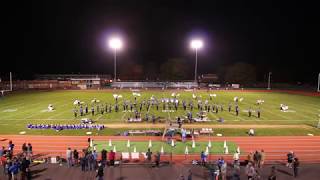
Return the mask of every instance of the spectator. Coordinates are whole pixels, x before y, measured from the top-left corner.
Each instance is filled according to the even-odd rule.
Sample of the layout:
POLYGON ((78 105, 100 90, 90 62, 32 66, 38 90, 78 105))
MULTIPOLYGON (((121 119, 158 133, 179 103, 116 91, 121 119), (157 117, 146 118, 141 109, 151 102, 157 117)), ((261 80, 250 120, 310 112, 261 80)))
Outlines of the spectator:
POLYGON ((292 168, 292 163, 294 159, 294 155, 293 151, 290 151, 287 155, 287 167, 292 168))
POLYGON ((226 180, 227 174, 227 163, 226 162, 222 162, 224 163, 222 164, 220 169, 221 175, 222 180, 226 180))
POLYGON ((239 166, 240 164, 239 163, 239 159, 240 155, 238 151, 236 151, 233 156, 234 163, 233 161, 234 166, 239 166))
POLYGON ((5 153, 5 147, 3 145, 2 148, 0 150, 0 157, 2 157, 5 153))
POLYGON ((23 179, 27 178, 27 169, 29 168, 30 162, 26 157, 24 157, 21 163, 20 169, 21 171, 21 180, 25 180, 23 179))
POLYGON ((156 167, 159 167, 160 161, 160 154, 158 151, 155 155, 155 161, 156 167))
POLYGON ((3 165, 3 171, 5 175, 6 173, 6 169, 7 157, 6 159, 5 155, 3 155, 0 157, 1 159, 0 158, 1 162, 2 167, 3 165))
POLYGON ((205 166, 206 164, 206 154, 202 151, 200 155, 201 159, 201 165, 205 166))
POLYGON ((79 161, 78 163, 79 158, 79 154, 77 150, 75 148, 73 152, 74 165, 78 165, 79 161))
POLYGON ((87 160, 85 154, 84 156, 80 158, 81 171, 85 172, 86 170, 87 160))
POLYGON ((15 146, 10 139, 8 146, 8 150, 11 155, 13 154, 14 146, 15 146))
POLYGON ((268 178, 268 180, 276 180, 276 167, 274 166, 271 167, 271 172, 268 178))
POLYGON ((104 148, 101 152, 101 158, 103 167, 104 166, 106 166, 107 160, 107 152, 104 148))
POLYGON ((262 167, 264 165, 265 159, 266 154, 265 153, 263 149, 262 149, 260 153, 261 155, 260 167, 262 167))
POLYGON ((261 155, 258 151, 256 151, 253 156, 254 162, 254 166, 256 167, 260 167, 261 155))
POLYGON ((219 169, 221 172, 221 168, 222 166, 225 162, 223 157, 220 157, 217 162, 219 169))
POLYGON ((72 153, 71 148, 68 148, 66 152, 67 163, 68 167, 71 167, 72 165, 72 153))
POLYGON ((261 178, 260 174, 258 170, 259 169, 255 169, 255 172, 253 178, 255 180, 260 180, 261 178))
POLYGON ((150 150, 150 149, 149 147, 147 153, 146 151, 147 160, 150 164, 151 161, 152 153, 150 150))
POLYGON ((95 164, 93 165, 94 169, 96 169, 98 158, 98 153, 96 151, 95 149, 92 153, 94 161, 93 163, 95 164))
POLYGON ((253 163, 253 152, 250 152, 247 156, 246 164, 250 163, 249 162, 253 163))
POLYGON ((115 151, 114 153, 112 149, 109 154, 110 166, 114 166, 115 158, 115 151))
POLYGON ((248 178, 248 180, 253 180, 253 178, 255 175, 255 170, 251 162, 249 162, 246 167, 246 174, 248 178))
POLYGON ((17 175, 19 172, 20 165, 19 162, 16 161, 15 160, 9 168, 9 173, 10 171, 9 176, 11 175, 12 177, 12 179, 16 179, 17 175))
POLYGON ((293 163, 294 177, 297 177, 298 175, 298 170, 300 163, 298 159, 298 158, 295 157, 293 163))
POLYGON ((104 172, 103 166, 102 166, 101 162, 99 162, 97 172, 96 179, 99 180, 103 180, 104 172))
POLYGON ((233 169, 233 171, 231 179, 234 180, 240 180, 240 166, 235 166, 233 169))
POLYGON ((27 147, 26 143, 23 143, 22 148, 22 152, 26 154, 27 152, 27 147))
POLYGON ((88 147, 90 147, 91 138, 89 136, 87 140, 88 142, 88 147))
POLYGON ((31 180, 32 178, 31 170, 28 168, 26 170, 26 176, 27 180, 31 180))
POLYGON ((88 168, 89 172, 90 171, 94 170, 95 166, 95 161, 94 156, 90 151, 88 154, 87 152, 87 156, 88 168))
POLYGON ((28 143, 27 148, 27 154, 30 156, 32 156, 32 147, 31 143, 28 143))
POLYGON ((9 176, 10 178, 11 174, 9 170, 9 168, 12 164, 12 160, 11 162, 10 158, 6 158, 5 167, 4 165, 4 170, 5 174, 9 176))

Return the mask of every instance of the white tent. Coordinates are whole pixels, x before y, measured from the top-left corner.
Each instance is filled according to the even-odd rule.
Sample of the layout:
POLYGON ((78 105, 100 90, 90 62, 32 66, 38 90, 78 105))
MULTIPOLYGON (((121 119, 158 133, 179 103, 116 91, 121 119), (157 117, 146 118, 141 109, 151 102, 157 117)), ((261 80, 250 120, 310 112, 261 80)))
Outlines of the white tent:
POLYGON ((128 138, 127 145, 128 149, 130 146, 130 140, 128 138))
POLYGON ((192 148, 195 148, 195 142, 193 138, 192 143, 192 148))
POLYGON ((174 140, 172 138, 171 145, 173 148, 175 145, 174 140))
POLYGON ((211 145, 211 140, 209 140, 208 145, 209 148, 211 148, 212 144, 211 145))
POLYGON ((161 148, 160 153, 163 154, 164 154, 164 149, 162 145, 161 148))
POLYGON ((209 147, 207 145, 205 153, 207 156, 209 153, 209 147))
POLYGON ((225 148, 225 154, 229 154, 228 147, 227 145, 225 148))
POLYGON ((188 155, 189 153, 187 145, 185 148, 185 154, 188 155))

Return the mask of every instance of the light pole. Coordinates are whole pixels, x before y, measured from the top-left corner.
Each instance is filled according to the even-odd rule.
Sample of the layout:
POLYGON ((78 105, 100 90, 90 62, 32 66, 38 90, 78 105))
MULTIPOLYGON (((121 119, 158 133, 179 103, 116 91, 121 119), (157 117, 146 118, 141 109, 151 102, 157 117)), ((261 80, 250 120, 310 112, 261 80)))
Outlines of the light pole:
POLYGON ((116 66, 117 54, 117 50, 122 48, 122 43, 121 39, 117 37, 114 37, 110 39, 109 42, 109 47, 114 50, 114 82, 116 82, 116 66))
POLYGON ((270 90, 271 88, 271 78, 272 72, 269 72, 268 77, 268 88, 266 89, 270 90))
POLYGON ((320 92, 320 74, 319 72, 318 79, 318 85, 317 92, 320 92))
POLYGON ((197 54, 198 49, 202 48, 203 47, 203 43, 202 40, 198 39, 195 39, 191 41, 191 45, 190 43, 192 49, 195 49, 195 53, 196 59, 195 57, 196 63, 195 61, 195 66, 194 79, 196 83, 197 81, 197 72, 198 60, 197 56, 198 52, 197 54))

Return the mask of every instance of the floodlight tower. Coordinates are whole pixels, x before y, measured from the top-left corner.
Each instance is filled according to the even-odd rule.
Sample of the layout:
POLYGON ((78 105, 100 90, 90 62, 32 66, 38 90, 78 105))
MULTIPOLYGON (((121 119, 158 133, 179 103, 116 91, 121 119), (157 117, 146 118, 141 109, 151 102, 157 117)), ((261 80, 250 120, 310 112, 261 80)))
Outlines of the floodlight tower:
POLYGON ((317 92, 320 92, 320 74, 319 72, 318 79, 318 85, 317 92))
POLYGON ((114 80, 116 83, 116 66, 117 54, 117 50, 121 49, 122 47, 122 40, 120 38, 116 37, 111 37, 113 38, 109 39, 109 47, 114 50, 114 80))
POLYGON ((271 78, 272 72, 269 72, 268 77, 268 88, 266 89, 270 90, 271 88, 271 78))
POLYGON ((196 60, 195 64, 195 68, 194 79, 196 83, 197 81, 197 66, 198 62, 196 61, 198 61, 197 54, 198 49, 201 49, 203 47, 203 43, 202 40, 198 39, 193 39, 195 40, 192 40, 190 44, 192 49, 195 49, 195 53, 196 59, 194 60, 196 60))

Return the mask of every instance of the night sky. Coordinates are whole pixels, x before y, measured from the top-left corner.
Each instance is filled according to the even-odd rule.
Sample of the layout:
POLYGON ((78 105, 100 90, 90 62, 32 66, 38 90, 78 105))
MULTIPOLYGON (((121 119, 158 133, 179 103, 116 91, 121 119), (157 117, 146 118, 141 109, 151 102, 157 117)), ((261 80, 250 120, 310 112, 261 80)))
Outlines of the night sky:
MULTIPOLYGON (((214 73, 236 62, 245 62, 257 66, 258 80, 263 81, 268 71, 272 71, 275 81, 284 82, 295 82, 299 81, 316 83, 317 75, 320 70, 316 65, 319 58, 317 38, 319 33, 316 25, 319 21, 316 5, 301 1, 231 1, 225 0, 213 1, 156 1, 138 0, 124 1, 120 0, 108 1, 73 1, 69 0, 59 1, 41 1, 5 2, 9 4, 2 5, 2 31, 3 48, 0 69, 1 73, 12 71, 19 77, 30 78, 35 73, 98 73, 113 74, 113 55, 106 45, 107 38, 114 34, 120 34, 124 40, 124 48, 118 55, 119 71, 130 70, 128 65, 137 64, 146 68, 149 63, 157 66, 171 58, 183 58, 193 69, 194 53, 189 47, 189 40, 193 37, 200 37, 204 39, 205 47, 199 51, 199 73, 214 73)), ((191 71, 191 80, 193 75, 191 71)))

